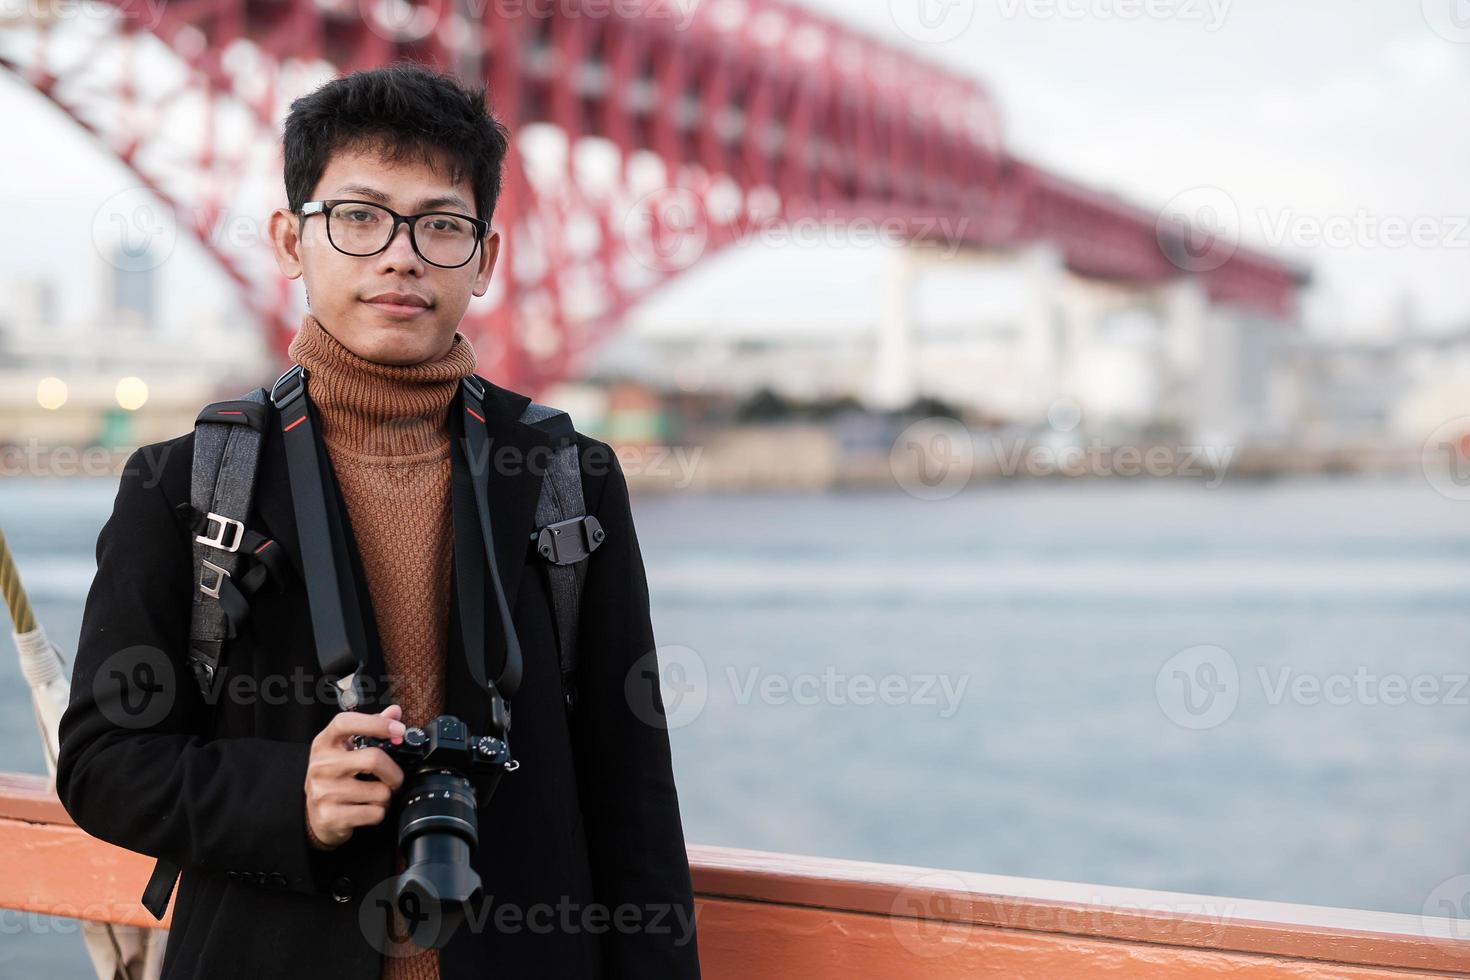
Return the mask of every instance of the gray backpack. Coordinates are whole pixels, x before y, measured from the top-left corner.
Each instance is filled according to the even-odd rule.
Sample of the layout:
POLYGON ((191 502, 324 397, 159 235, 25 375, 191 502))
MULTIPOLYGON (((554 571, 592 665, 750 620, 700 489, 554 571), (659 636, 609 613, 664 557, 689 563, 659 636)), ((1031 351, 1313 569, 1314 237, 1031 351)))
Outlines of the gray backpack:
MULTIPOLYGON (((193 548, 197 582, 193 595, 188 660, 206 700, 212 697, 225 641, 234 637, 249 613, 249 597, 269 579, 284 581, 289 569, 276 543, 244 525, 252 502, 261 442, 271 408, 268 390, 260 387, 237 400, 211 403, 196 418, 190 502, 178 508, 195 534, 193 548), (242 574, 246 554, 255 559, 242 574)), ((544 560, 553 607, 564 698, 569 713, 576 707, 576 643, 582 585, 586 572, 586 558, 602 543, 603 533, 596 519, 585 515, 575 430, 567 413, 532 401, 524 410, 519 421, 537 427, 550 438, 553 451, 537 502, 533 542, 544 560)))

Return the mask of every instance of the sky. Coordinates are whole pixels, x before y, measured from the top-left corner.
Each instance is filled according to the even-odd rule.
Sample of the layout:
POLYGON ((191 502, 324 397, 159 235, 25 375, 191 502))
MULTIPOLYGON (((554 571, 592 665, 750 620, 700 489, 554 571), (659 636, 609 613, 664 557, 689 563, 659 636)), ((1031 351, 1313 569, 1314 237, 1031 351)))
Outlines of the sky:
MULTIPOLYGON (((1406 316, 1428 332, 1470 328, 1470 180, 1470 2, 1463 0, 1011 0, 802 0, 805 4, 982 81, 997 105, 1010 151, 1156 212, 1184 195, 1207 193, 1233 210, 1242 241, 1308 266, 1315 277, 1303 310, 1309 326, 1322 331, 1369 334, 1395 328, 1406 316)), ((13 75, 0 75, 0 126, 25 138, 0 141, 0 198, 14 231, 0 242, 0 280, 14 274, 49 275, 65 283, 65 309, 85 313, 101 278, 91 225, 102 201, 130 183, 125 170, 13 75)), ((790 263, 777 246, 757 246, 705 261, 654 300, 643 316, 683 316, 747 301, 753 315, 816 315, 831 308, 832 291, 812 288, 814 281, 849 282, 865 267, 839 248, 790 263)), ((177 260, 163 266, 166 319, 183 320, 192 306, 235 303, 228 285, 189 243, 179 243, 177 260)))

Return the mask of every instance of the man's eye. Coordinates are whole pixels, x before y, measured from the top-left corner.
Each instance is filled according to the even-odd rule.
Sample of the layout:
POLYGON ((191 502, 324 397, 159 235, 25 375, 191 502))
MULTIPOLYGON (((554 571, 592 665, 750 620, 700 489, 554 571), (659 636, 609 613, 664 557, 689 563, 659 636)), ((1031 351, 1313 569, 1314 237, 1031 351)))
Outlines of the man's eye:
POLYGON ((435 232, 454 233, 462 231, 464 227, 463 223, 452 218, 446 217, 435 217, 429 223, 430 229, 435 232))
POLYGON ((342 212, 342 216, 349 221, 357 223, 369 223, 377 221, 379 217, 377 213, 364 209, 351 209, 342 212))

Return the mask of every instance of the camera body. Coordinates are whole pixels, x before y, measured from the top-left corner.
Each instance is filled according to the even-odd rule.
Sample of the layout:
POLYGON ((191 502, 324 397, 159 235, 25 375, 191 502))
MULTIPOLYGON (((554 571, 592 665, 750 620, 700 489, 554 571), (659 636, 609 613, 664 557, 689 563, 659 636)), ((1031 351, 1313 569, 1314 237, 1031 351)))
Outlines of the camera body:
POLYGON ((516 767, 505 739, 494 735, 472 735, 460 719, 452 715, 440 715, 423 726, 407 727, 401 743, 393 744, 391 740, 362 735, 351 736, 351 749, 375 747, 384 750, 403 770, 444 769, 466 774, 488 774, 492 772, 513 771, 516 767))
POLYGON ((489 800, 502 774, 517 769, 504 736, 471 734, 463 721, 453 715, 440 715, 423 726, 409 726, 399 744, 373 736, 355 735, 348 740, 352 749, 381 748, 405 771, 397 838, 406 863, 393 888, 393 905, 410 925, 410 939, 421 948, 443 948, 465 917, 470 903, 479 897, 482 882, 471 861, 479 839, 477 810, 489 800))

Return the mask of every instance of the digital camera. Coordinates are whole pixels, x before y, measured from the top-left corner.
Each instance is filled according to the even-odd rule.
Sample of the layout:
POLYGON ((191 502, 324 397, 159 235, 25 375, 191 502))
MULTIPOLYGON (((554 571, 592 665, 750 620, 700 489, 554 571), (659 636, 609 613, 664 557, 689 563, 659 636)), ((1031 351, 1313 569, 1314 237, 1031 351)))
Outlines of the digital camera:
MULTIPOLYGON (((400 794, 402 804, 397 837, 406 864, 393 889, 394 907, 417 924, 410 937, 421 948, 442 948, 465 917, 470 903, 478 897, 482 882, 472 863, 479 836, 477 811, 493 793, 501 775, 519 768, 503 736, 471 734, 459 717, 442 714, 423 726, 407 727, 401 743, 361 734, 349 738, 351 749, 374 747, 384 750, 406 773, 400 794)), ((375 777, 360 773, 361 780, 375 777)))

